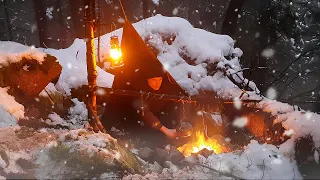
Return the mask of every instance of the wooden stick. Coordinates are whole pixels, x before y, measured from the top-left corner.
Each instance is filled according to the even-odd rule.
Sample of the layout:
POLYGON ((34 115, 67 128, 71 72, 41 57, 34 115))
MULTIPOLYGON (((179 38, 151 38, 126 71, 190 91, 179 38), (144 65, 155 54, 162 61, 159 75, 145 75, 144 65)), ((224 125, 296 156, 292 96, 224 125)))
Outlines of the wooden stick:
MULTIPOLYGON (((139 97, 144 99, 148 99, 167 100, 181 102, 192 103, 211 104, 215 102, 220 102, 226 104, 234 104, 234 100, 229 100, 225 101, 218 97, 214 96, 209 96, 211 95, 200 97, 195 97, 180 95, 182 96, 177 95, 163 94, 147 92, 143 91, 139 91, 123 90, 119 89, 103 88, 99 87, 98 91, 105 93, 106 96, 115 95, 128 96, 139 97)), ((262 100, 241 100, 242 103, 257 103, 261 101, 262 100)))
POLYGON ((103 126, 98 116, 97 117, 97 112, 93 110, 91 105, 87 103, 87 107, 90 112, 91 110, 91 115, 92 113, 93 118, 92 120, 94 125, 96 125, 101 132, 106 133, 106 131, 103 126))
MULTIPOLYGON (((114 95, 123 96, 130 96, 145 99, 162 100, 166 100, 185 103, 193 103, 197 105, 197 109, 202 110, 206 110, 209 112, 220 112, 223 104, 234 104, 234 100, 223 100, 220 98, 213 95, 210 95, 198 97, 193 97, 182 95, 178 95, 160 94, 142 91, 136 91, 116 89, 106 88, 99 87, 97 91, 97 103, 101 105, 109 101, 110 96, 114 95)), ((79 89, 72 89, 71 93, 74 98, 77 98, 82 101, 87 101, 83 98, 87 96, 87 90, 88 86, 83 86, 79 89)), ((241 100, 241 103, 246 104, 253 103, 257 103, 262 100, 241 100)))
POLYGON ((97 107, 96 104, 96 98, 97 76, 97 72, 95 55, 94 50, 94 11, 95 5, 94 1, 90 0, 85 0, 85 4, 88 8, 85 9, 85 14, 87 22, 86 27, 86 36, 88 39, 86 43, 86 48, 87 52, 86 52, 87 74, 88 83, 89 87, 87 89, 87 93, 88 95, 86 101, 88 109, 88 113, 89 121, 90 124, 93 128, 95 132, 99 130, 99 126, 97 117, 96 112, 97 107))

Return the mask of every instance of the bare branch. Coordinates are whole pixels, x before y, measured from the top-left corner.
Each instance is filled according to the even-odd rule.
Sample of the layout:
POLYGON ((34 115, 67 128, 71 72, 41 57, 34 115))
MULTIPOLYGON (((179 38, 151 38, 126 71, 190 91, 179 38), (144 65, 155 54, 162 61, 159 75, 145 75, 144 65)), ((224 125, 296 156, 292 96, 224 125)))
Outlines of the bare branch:
MULTIPOLYGON (((311 52, 312 52, 320 47, 320 42, 312 48, 308 50, 301 54, 286 67, 277 78, 270 83, 267 87, 267 88, 274 84, 276 82, 284 76, 286 71, 290 68, 292 64, 296 62, 306 55, 307 55, 311 52)), ((265 89, 264 93, 266 91, 265 89)))

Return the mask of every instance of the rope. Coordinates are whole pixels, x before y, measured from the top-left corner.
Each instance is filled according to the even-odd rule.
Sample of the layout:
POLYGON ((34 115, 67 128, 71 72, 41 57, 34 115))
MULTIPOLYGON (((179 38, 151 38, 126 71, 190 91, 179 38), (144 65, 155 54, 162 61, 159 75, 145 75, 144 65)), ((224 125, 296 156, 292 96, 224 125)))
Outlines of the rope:
POLYGON ((122 9, 122 11, 124 15, 126 21, 128 21, 128 18, 127 17, 123 6, 121 0, 119 0, 120 5, 122 9))

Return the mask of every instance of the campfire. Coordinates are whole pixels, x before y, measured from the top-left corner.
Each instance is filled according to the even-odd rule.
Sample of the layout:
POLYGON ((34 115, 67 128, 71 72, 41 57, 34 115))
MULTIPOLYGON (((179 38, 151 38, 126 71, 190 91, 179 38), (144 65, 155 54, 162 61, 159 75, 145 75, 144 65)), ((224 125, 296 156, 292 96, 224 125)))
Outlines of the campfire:
POLYGON ((216 154, 219 154, 224 152, 228 152, 228 148, 225 147, 221 144, 215 139, 210 138, 206 138, 205 134, 201 131, 196 131, 196 133, 193 141, 182 146, 178 148, 179 151, 187 157, 193 154, 195 154, 204 149, 206 149, 210 151, 212 151, 216 154))

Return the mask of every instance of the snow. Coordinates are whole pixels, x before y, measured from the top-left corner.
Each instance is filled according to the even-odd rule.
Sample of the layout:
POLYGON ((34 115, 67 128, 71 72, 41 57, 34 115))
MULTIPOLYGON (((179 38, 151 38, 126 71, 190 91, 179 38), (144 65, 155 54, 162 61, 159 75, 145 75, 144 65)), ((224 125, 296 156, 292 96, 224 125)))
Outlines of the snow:
POLYGON ((1 154, 0 156, 0 168, 2 169, 6 167, 7 166, 6 162, 2 159, 1 154))
POLYGON ((5 152, 9 158, 8 160, 9 162, 5 168, 4 167, 3 171, 8 174, 9 173, 24 173, 23 169, 17 164, 17 160, 22 159, 26 160, 30 160, 31 158, 30 154, 29 154, 25 151, 22 150, 18 151, 14 151, 6 150, 5 152))
POLYGON ((248 121, 247 117, 238 117, 235 119, 234 120, 232 124, 234 126, 239 128, 243 128, 247 125, 248 121))
POLYGON ((2 107, 4 109, 17 119, 20 119, 24 117, 24 109, 23 105, 20 104, 15 101, 14 97, 10 95, 7 93, 8 89, 9 88, 1 88, 0 86, 0 107, 2 107))
POLYGON ((163 168, 156 162, 152 164, 143 163, 149 168, 147 173, 144 175, 136 174, 128 175, 124 177, 123 176, 123 180, 137 180, 144 179, 142 180, 162 179, 173 179, 178 180, 182 179, 186 180, 201 179, 233 179, 228 177, 219 175, 220 174, 210 171, 210 170, 200 166, 189 167, 189 166, 186 167, 181 169, 177 169, 177 167, 170 162, 165 162, 165 164, 171 167, 167 167, 163 168))
POLYGON ((83 178, 90 176, 102 177, 102 179, 117 176, 108 167, 116 166, 114 160, 120 158, 120 153, 115 150, 115 147, 112 143, 116 141, 110 135, 102 133, 97 133, 89 132, 83 129, 76 129, 78 130, 65 131, 60 134, 57 140, 52 141, 46 145, 46 147, 40 150, 37 154, 35 162, 37 166, 35 170, 35 177, 38 179, 72 179, 83 178), (94 169, 100 169, 94 174, 87 174, 94 169), (99 175, 98 172, 103 170, 99 175))
POLYGON ((46 17, 47 15, 48 19, 52 20, 50 19, 53 19, 53 14, 52 16, 54 8, 52 7, 47 7, 46 10, 46 17))
POLYGON ((59 140, 62 144, 67 146, 71 148, 72 151, 79 150, 88 150, 91 152, 97 152, 102 151, 106 153, 106 154, 110 154, 114 156, 115 157, 117 156, 117 152, 108 152, 105 148, 107 144, 112 141, 117 141, 108 134, 101 133, 92 133, 88 132, 84 129, 78 129, 76 130, 72 130, 68 132, 64 133, 59 136, 59 140))
POLYGON ((88 111, 87 111, 85 103, 79 101, 79 100, 75 98, 70 100, 72 100, 72 101, 75 105, 69 108, 68 118, 67 121, 68 121, 71 128, 72 129, 76 129, 83 128, 86 123, 87 123, 88 111))
MULTIPOLYGON (((69 48, 57 50, 53 49, 47 49, 30 47, 26 46, 16 43, 8 41, 0 41, 0 65, 6 65, 10 62, 16 62, 22 59, 20 57, 29 57, 33 58, 37 60, 41 63, 46 54, 50 54, 56 57, 63 69, 56 87, 60 91, 67 95, 70 95, 71 88, 77 88, 83 85, 87 84, 86 58, 85 57, 86 50, 85 41, 77 38, 69 48)), ((99 68, 98 69, 98 75, 97 82, 99 86, 104 87, 111 87, 113 80, 113 75, 106 72, 99 68)))
POLYGON ((283 156, 277 147, 269 144, 260 144, 255 141, 251 141, 251 143, 246 147, 244 151, 237 154, 236 152, 232 153, 222 154, 210 156, 202 162, 202 163, 207 165, 214 169, 224 172, 230 173, 237 177, 245 179, 302 179, 302 177, 297 169, 295 161, 291 161, 288 157, 283 156))
POLYGON ((46 122, 47 124, 52 125, 59 125, 57 124, 65 126, 69 126, 69 124, 57 114, 55 113, 51 113, 53 114, 49 114, 48 117, 49 118, 46 122))
POLYGON ((1 104, 0 106, 0 128, 8 127, 17 125, 17 123, 16 119, 5 110, 1 104))
MULTIPOLYGON (((1 50, 0 48, 0 68, 4 67, 2 66, 7 66, 11 63, 16 63, 20 61, 24 58, 28 60, 29 60, 33 59, 38 61, 40 65, 44 60, 44 59, 47 55, 45 53, 35 50, 34 47, 30 47, 30 49, 26 48, 25 49, 29 49, 27 51, 15 52, 16 51, 11 48, 13 47, 6 47, 1 50), (13 52, 10 52, 10 50, 13 50, 13 52), (7 49, 8 51, 6 51, 7 49)), ((3 43, 0 40, 0 47, 3 47, 4 47, 4 45, 8 45, 12 44, 12 43, 3 43), (3 44, 3 46, 1 45, 2 44, 3 44)), ((18 47, 17 49, 24 49, 19 46, 18 47)), ((15 46, 16 44, 13 43, 13 44, 15 46)))
MULTIPOLYGON (((199 93, 199 90, 203 90, 218 91, 222 89, 233 88, 235 85, 220 71, 211 76, 208 75, 208 65, 210 64, 219 63, 219 67, 224 68, 228 66, 232 67, 235 71, 240 70, 239 58, 243 53, 239 48, 235 48, 233 39, 226 35, 220 35, 208 32, 201 29, 195 28, 187 21, 181 18, 175 17, 166 17, 158 15, 133 24, 137 31, 143 39, 148 40, 148 43, 160 51, 157 57, 177 82, 191 95, 195 95, 199 93), (192 62, 192 64, 188 64, 184 58, 185 54, 192 62), (173 43, 168 43, 163 39, 170 39, 173 43), (232 56, 232 60, 227 60, 225 56, 232 56), (190 74, 191 78, 188 77, 190 74)), ((119 29, 114 32, 105 35, 101 37, 101 41, 108 42, 112 33, 113 34, 122 35, 122 29, 119 29)), ((108 56, 109 48, 101 44, 101 59, 108 56)))
MULTIPOLYGON (((71 95, 70 93, 72 88, 77 88, 87 84, 86 55, 85 56, 86 50, 85 41, 80 39, 76 39, 72 45, 69 48, 57 50, 53 49, 43 49, 43 51, 56 57, 63 68, 59 80, 56 85, 56 87, 59 91, 64 93, 67 95, 71 95)), ((97 69, 98 73, 97 84, 102 87, 111 87, 113 80, 113 75, 109 74, 98 67, 97 69)))
POLYGON ((266 58, 272 58, 275 54, 275 50, 270 48, 266 48, 268 49, 264 49, 261 53, 261 57, 262 56, 266 58))
POLYGON ((269 99, 273 100, 277 98, 277 92, 275 88, 270 87, 270 89, 269 87, 266 93, 266 97, 269 99))
POLYGON ((99 179, 105 180, 104 179, 106 180, 113 179, 119 179, 120 177, 114 173, 112 172, 108 173, 110 172, 107 172, 102 174, 101 175, 99 179))
POLYGON ((152 0, 152 1, 155 5, 159 5, 159 1, 161 0, 152 0))

